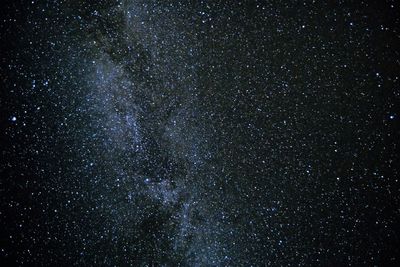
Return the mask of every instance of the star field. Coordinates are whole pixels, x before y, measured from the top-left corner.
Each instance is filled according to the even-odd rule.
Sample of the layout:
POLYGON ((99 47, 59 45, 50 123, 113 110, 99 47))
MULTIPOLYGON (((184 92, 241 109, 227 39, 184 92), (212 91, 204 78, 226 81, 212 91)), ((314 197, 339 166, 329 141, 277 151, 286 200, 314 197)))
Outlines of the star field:
POLYGON ((398 166, 400 57, 399 52, 399 5, 394 1, 338 1, 330 3, 314 1, 196 1, 192 3, 185 1, 104 0, 98 1, 14 1, 3 5, 0 15, 1 49, 0 141, 1 149, 0 174, 0 266, 393 266, 399 262, 400 246, 398 227, 400 223, 399 174, 398 166))

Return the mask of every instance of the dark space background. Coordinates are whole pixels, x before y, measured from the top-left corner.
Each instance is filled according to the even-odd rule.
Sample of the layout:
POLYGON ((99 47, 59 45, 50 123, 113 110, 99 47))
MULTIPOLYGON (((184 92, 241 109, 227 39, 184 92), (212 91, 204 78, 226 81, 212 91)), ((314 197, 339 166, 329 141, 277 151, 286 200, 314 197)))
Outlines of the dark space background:
POLYGON ((399 3, 395 1, 175 1, 115 0, 23 1, 4 2, 0 9, 1 92, 0 97, 0 266, 394 266, 399 263, 400 251, 399 155, 397 151, 399 137, 400 21, 399 3))

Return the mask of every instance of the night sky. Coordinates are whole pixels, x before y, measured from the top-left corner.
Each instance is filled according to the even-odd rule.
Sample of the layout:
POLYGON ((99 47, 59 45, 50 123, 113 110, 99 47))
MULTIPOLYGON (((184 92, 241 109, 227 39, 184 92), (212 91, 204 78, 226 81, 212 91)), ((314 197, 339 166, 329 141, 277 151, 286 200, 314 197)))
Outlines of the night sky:
POLYGON ((0 266, 395 266, 400 260, 400 160, 397 150, 400 139, 400 4, 396 1, 265 1, 58 0, 37 1, 9 0, 0 7, 0 266))

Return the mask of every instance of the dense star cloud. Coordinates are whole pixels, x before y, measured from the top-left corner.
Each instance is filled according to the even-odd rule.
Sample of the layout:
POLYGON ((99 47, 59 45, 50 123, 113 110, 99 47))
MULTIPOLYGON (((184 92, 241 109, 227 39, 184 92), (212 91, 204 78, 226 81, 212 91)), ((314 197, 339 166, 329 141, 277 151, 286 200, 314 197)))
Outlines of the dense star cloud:
POLYGON ((339 1, 330 3, 311 1, 235 1, 230 3, 215 1, 90 1, 73 0, 69 1, 13 1, 3 5, 1 12, 1 74, 0 117, 1 131, 0 192, 0 266, 336 266, 395 265, 399 260, 399 157, 397 150, 399 131, 399 5, 394 1, 339 1))

